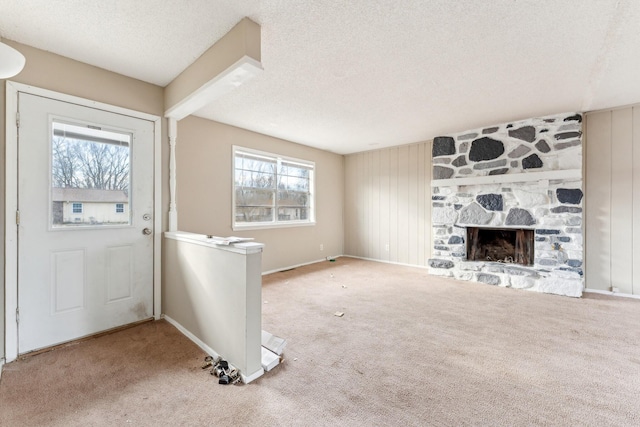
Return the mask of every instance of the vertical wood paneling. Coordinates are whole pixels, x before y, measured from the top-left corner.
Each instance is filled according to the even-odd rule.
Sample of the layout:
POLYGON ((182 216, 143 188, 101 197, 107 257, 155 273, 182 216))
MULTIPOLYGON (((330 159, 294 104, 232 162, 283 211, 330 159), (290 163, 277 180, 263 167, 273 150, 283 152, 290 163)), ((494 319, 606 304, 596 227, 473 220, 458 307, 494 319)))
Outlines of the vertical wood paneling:
POLYGON ((368 222, 368 217, 367 213, 368 205, 367 189, 368 179, 368 158, 365 152, 362 154, 358 155, 359 159, 359 169, 360 173, 359 186, 359 199, 360 199, 358 208, 359 212, 359 216, 358 229, 359 233, 358 240, 358 252, 361 256, 366 257, 368 256, 368 244, 367 240, 368 222))
POLYGON ((633 294, 640 295, 640 107, 634 107, 632 116, 633 124, 633 137, 632 156, 633 160, 632 204, 633 208, 632 229, 633 246, 632 249, 632 285, 633 294))
POLYGON ((426 144, 417 144, 418 152, 417 156, 418 162, 418 173, 417 180, 418 184, 417 195, 418 208, 417 225, 418 240, 417 265, 426 265, 425 250, 425 229, 427 225, 424 220, 425 216, 425 205, 426 201, 424 197, 424 191, 427 184, 425 176, 425 158, 424 153, 426 144))
POLYGON ((609 290, 614 287, 622 293, 640 295, 640 195, 640 122, 640 107, 636 106, 588 114, 586 118, 586 209, 586 268, 585 275, 587 288, 609 290))
POLYGON ((352 204, 354 207, 352 215, 352 221, 353 226, 351 227, 353 240, 351 246, 354 252, 352 253, 358 253, 360 250, 359 246, 361 238, 361 230, 360 232, 361 222, 360 214, 362 208, 361 204, 360 183, 360 174, 361 170, 360 165, 360 156, 354 156, 354 160, 353 164, 355 169, 353 172, 354 183, 353 184, 353 197, 352 204))
POLYGON ((357 206, 358 218, 355 226, 357 230, 357 237, 356 246, 358 254, 365 254, 365 241, 364 243, 365 235, 365 221, 364 223, 366 206, 365 205, 365 197, 363 189, 365 183, 364 154, 357 154, 358 162, 357 160, 358 168, 358 179, 357 206))
POLYGON ((354 182, 345 184, 345 193, 349 199, 345 203, 345 240, 346 254, 369 258, 414 265, 426 265, 431 249, 430 199, 431 157, 431 143, 422 143, 408 146, 398 147, 351 155, 347 156, 345 163, 345 178, 354 182))
POLYGON ((430 184, 432 180, 432 142, 425 144, 425 188, 424 194, 425 202, 425 209, 426 213, 424 221, 426 225, 425 230, 425 243, 426 247, 425 262, 426 266, 428 262, 428 259, 432 257, 433 243, 433 236, 431 222, 432 205, 431 201, 432 193, 432 189, 430 184))
POLYGON ((380 240, 382 256, 379 258, 386 261, 389 261, 390 253, 389 241, 390 237, 390 175, 389 168, 390 150, 381 150, 380 153, 380 240))
POLYGON ((611 225, 611 123, 611 112, 602 112, 588 115, 586 122, 586 141, 585 148, 586 160, 585 183, 586 231, 585 248, 586 252, 585 279, 587 288, 601 290, 609 290, 611 283, 611 239, 610 235, 611 225))
POLYGON ((418 215, 418 145, 412 145, 408 147, 409 151, 408 186, 408 242, 408 263, 414 265, 418 265, 418 215))
POLYGON ((373 245, 371 241, 371 231, 373 228, 373 215, 370 214, 373 212, 373 191, 371 191, 371 184, 373 179, 372 174, 372 157, 371 152, 365 153, 366 160, 365 164, 366 169, 365 173, 367 178, 365 182, 366 205, 365 215, 367 248, 365 253, 367 258, 372 258, 371 253, 373 245))
POLYGON ((376 259, 381 259, 380 221, 380 151, 374 151, 370 153, 371 161, 371 170, 370 168, 371 183, 370 192, 372 197, 371 200, 371 213, 370 244, 370 257, 376 259))
POLYGON ((399 149, 395 147, 389 150, 390 152, 389 162, 390 164, 390 220, 389 224, 390 242, 390 262, 399 262, 398 253, 398 217, 399 206, 398 199, 398 184, 399 180, 398 176, 399 170, 399 149))
POLYGON ((403 146, 399 148, 399 158, 398 191, 398 262, 403 263, 409 263, 409 217, 410 213, 409 188, 409 147, 403 146))
MULTIPOLYGON (((350 175, 352 171, 352 167, 350 165, 351 160, 352 162, 352 157, 345 157, 344 162, 345 173, 344 174, 344 190, 343 190, 345 199, 343 216, 345 224, 350 224, 351 222, 350 216, 352 212, 351 201, 352 181, 350 175)), ((345 229, 343 234, 344 238, 343 248, 344 253, 350 253, 351 251, 350 244, 351 240, 350 231, 350 227, 345 229)))
POLYGON ((362 219, 361 215, 362 209, 362 202, 363 198, 360 190, 361 188, 362 173, 361 160, 362 155, 354 155, 356 168, 355 186, 356 190, 354 196, 355 203, 354 222, 350 224, 354 231, 354 241, 352 245, 354 249, 354 253, 361 253, 361 233, 362 219))
POLYGON ((632 294, 632 257, 633 243, 630 237, 632 229, 633 207, 632 198, 633 168, 632 145, 633 132, 632 121, 632 108, 626 108, 613 111, 611 121, 611 233, 611 282, 623 293, 632 294))
POLYGON ((355 225, 357 224, 357 175, 358 171, 357 166, 357 156, 346 156, 345 161, 345 188, 344 219, 345 227, 344 234, 345 238, 344 247, 345 253, 350 254, 356 253, 356 245, 355 245, 357 233, 355 225))

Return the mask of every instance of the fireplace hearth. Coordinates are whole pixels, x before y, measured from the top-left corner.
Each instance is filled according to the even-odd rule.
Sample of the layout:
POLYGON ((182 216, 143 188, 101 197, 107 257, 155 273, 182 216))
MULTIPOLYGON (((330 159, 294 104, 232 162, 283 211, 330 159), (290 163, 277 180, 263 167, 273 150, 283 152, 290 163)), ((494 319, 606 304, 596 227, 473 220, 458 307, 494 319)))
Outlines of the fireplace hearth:
POLYGON ((478 227, 467 227, 467 261, 483 261, 519 264, 524 266, 533 265, 534 261, 534 230, 525 229, 488 228, 478 227))

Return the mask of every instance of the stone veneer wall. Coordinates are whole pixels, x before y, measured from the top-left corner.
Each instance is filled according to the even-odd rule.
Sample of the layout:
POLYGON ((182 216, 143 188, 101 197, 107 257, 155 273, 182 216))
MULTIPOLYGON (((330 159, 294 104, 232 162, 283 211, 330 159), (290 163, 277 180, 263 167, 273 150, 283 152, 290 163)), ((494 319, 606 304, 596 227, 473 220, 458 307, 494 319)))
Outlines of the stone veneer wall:
POLYGON ((573 113, 538 118, 436 138, 433 143, 432 222, 434 241, 433 258, 429 260, 430 273, 489 284, 578 297, 583 290, 582 175, 582 115, 573 113), (466 230, 467 226, 535 229, 535 261, 533 266, 492 262, 466 261, 466 230))

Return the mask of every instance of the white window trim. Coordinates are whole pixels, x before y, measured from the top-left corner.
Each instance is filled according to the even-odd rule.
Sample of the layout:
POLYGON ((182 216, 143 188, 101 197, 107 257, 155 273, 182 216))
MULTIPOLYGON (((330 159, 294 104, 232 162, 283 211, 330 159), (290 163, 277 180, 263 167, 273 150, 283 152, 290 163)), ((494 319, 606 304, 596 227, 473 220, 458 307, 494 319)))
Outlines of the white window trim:
POLYGON ((84 213, 84 207, 82 202, 72 202, 71 211, 72 209, 72 214, 80 214, 84 213), (79 205, 79 211, 76 211, 76 205, 79 205))
POLYGON ((231 170, 232 202, 231 206, 232 224, 232 230, 236 231, 241 230, 272 229, 311 226, 316 225, 315 208, 315 200, 316 194, 315 190, 316 176, 316 168, 315 162, 311 161, 268 152, 262 151, 240 146, 232 145, 232 166, 231 170), (277 204, 273 222, 267 222, 236 223, 236 214, 235 161, 237 152, 243 152, 271 158, 275 158, 279 161, 286 161, 308 166, 312 168, 312 175, 310 181, 310 202, 309 213, 310 219, 301 221, 277 221, 277 204))
POLYGON ((115 213, 117 214, 121 214, 125 213, 124 203, 115 203, 115 213), (119 206, 121 206, 121 210, 119 210, 119 206))

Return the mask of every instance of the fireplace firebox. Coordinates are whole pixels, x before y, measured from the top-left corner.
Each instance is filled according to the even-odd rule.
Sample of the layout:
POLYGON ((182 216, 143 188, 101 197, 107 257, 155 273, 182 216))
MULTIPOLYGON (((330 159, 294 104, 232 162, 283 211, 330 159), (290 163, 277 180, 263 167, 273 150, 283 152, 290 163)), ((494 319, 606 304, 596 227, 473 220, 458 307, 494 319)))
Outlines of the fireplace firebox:
POLYGON ((475 261, 511 263, 528 266, 534 264, 534 230, 529 229, 485 228, 481 227, 467 227, 467 261, 475 261))

